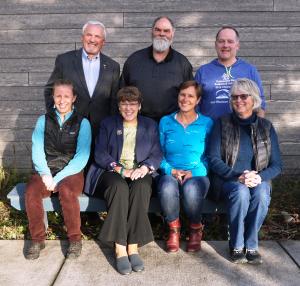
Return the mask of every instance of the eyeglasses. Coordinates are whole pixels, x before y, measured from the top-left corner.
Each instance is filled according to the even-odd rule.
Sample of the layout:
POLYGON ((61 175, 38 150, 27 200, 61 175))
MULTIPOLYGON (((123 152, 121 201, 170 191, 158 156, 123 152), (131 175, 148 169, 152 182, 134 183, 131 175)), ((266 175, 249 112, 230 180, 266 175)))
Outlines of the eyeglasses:
POLYGON ((231 95, 232 102, 233 101, 237 101, 238 99, 239 98, 244 101, 247 100, 248 97, 252 95, 249 94, 242 94, 238 95, 231 95))
POLYGON ((139 102, 122 102, 119 104, 121 108, 126 107, 128 106, 129 107, 135 107, 139 105, 139 102))

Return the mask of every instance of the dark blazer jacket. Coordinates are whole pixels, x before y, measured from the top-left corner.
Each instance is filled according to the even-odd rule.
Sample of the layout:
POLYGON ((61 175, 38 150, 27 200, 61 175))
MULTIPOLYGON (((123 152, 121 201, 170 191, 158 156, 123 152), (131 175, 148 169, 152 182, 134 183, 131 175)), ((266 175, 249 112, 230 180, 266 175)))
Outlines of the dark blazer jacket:
MULTIPOLYGON (((86 179, 84 192, 89 195, 93 194, 97 185, 98 180, 103 172, 106 171, 112 170, 111 163, 115 162, 119 162, 123 146, 123 119, 119 114, 105 119, 101 123, 95 146, 94 155, 95 162, 90 167, 86 179)), ((162 158, 162 153, 159 140, 158 127, 156 122, 148 117, 138 116, 138 124, 136 137, 135 154, 136 162, 140 165, 146 165, 153 171, 159 168, 162 158)))
POLYGON ((62 54, 57 56, 54 69, 45 87, 44 93, 47 112, 51 110, 53 106, 52 91, 52 87, 55 80, 60 79, 67 79, 72 81, 75 87, 77 98, 75 105, 78 112, 79 113, 90 120, 94 136, 98 132, 100 121, 104 118, 112 114, 115 114, 117 110, 116 94, 119 86, 120 66, 118 63, 101 53, 100 54, 100 75, 93 94, 92 97, 90 97, 85 79, 82 62, 82 49, 79 49, 62 54))

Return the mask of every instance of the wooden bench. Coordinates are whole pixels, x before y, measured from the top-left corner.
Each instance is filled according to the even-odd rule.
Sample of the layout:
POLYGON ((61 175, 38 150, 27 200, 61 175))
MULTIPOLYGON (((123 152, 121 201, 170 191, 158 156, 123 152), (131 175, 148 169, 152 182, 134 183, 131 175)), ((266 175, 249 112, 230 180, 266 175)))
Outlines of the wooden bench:
MULTIPOLYGON (((87 196, 84 194, 79 195, 80 212, 102 212, 107 210, 105 201, 101 199, 87 196)), ((25 195, 24 197, 26 183, 19 183, 8 193, 7 197, 10 201, 11 206, 16 209, 21 211, 25 211, 25 195)), ((43 198, 43 205, 45 213, 44 218, 45 227, 47 228, 48 226, 47 211, 60 211, 61 209, 58 197, 54 196, 55 197, 43 198)), ((210 213, 226 213, 225 205, 223 202, 217 204, 207 199, 206 199, 204 203, 203 209, 203 213, 207 214, 210 213)), ((159 201, 157 197, 152 197, 150 203, 149 212, 157 213, 161 212, 159 201)))

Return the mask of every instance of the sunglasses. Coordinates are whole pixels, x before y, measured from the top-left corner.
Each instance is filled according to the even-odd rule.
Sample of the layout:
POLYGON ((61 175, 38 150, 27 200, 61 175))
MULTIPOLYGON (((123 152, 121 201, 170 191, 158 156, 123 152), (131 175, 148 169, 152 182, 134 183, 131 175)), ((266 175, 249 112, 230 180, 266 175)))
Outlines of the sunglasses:
POLYGON ((231 95, 232 102, 233 101, 237 101, 238 99, 239 98, 244 101, 247 100, 248 97, 252 95, 249 94, 242 94, 238 95, 231 95))

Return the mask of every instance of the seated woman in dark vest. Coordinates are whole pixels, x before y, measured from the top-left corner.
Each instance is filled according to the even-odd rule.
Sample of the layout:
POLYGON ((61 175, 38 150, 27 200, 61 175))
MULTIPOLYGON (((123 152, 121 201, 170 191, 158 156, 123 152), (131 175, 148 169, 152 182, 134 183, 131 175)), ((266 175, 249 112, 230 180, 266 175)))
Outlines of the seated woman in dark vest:
POLYGON ((231 260, 235 263, 244 263, 259 264, 263 262, 258 251, 258 233, 268 211, 271 189, 270 180, 280 174, 282 166, 278 141, 276 133, 272 125, 268 120, 258 117, 256 112, 260 107, 261 101, 256 83, 244 77, 234 82, 231 89, 230 101, 233 113, 225 116, 217 121, 211 134, 208 153, 209 165, 212 171, 211 190, 210 196, 216 200, 220 198, 226 200, 230 238, 229 244, 231 260))
POLYGON ((48 113, 39 117, 32 135, 32 157, 35 173, 31 178, 26 187, 25 200, 27 214, 29 222, 29 228, 32 240, 31 244, 25 255, 27 259, 38 259, 41 249, 45 248, 45 228, 43 219, 44 215, 42 199, 50 196, 54 193, 58 193, 69 240, 69 246, 66 257, 69 258, 75 258, 80 255, 82 246, 81 242, 80 219, 80 209, 78 200, 78 196, 82 193, 84 181, 83 170, 89 158, 91 141, 91 130, 90 123, 73 109, 73 104, 76 99, 73 84, 67 80, 57 80, 54 84, 53 89, 54 109, 48 113))
POLYGON ((158 128, 156 122, 149 118, 138 115, 141 106, 142 98, 139 90, 135 87, 127 86, 118 91, 117 97, 120 115, 110 117, 102 121, 95 146, 95 163, 91 165, 86 179, 85 192, 90 195, 102 197, 107 201, 108 213, 103 225, 99 237, 101 241, 114 242, 116 258, 116 268, 120 274, 129 274, 132 270, 141 272, 144 268, 143 263, 138 254, 138 247, 153 241, 152 229, 147 215, 152 189, 152 174, 159 167, 162 157, 159 141, 158 128))

